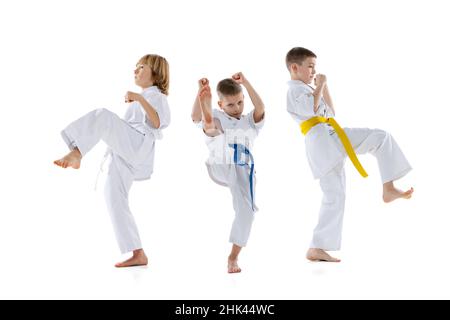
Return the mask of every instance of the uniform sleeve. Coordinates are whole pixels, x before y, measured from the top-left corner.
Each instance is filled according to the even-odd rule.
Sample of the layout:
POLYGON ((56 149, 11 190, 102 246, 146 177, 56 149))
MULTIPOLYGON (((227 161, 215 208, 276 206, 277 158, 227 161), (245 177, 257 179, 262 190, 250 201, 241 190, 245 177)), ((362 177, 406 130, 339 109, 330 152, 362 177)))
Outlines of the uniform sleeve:
POLYGON ((308 118, 314 115, 314 97, 312 93, 307 91, 302 88, 293 89, 288 92, 287 105, 288 112, 296 115, 302 118, 308 118))
MULTIPOLYGON (((220 113, 217 109, 213 109, 212 112, 213 119, 216 125, 216 126, 221 133, 220 136, 223 132, 223 130, 221 120, 220 121, 221 117, 220 113)), ((202 130, 206 137, 211 138, 213 138, 217 136, 213 136, 213 137, 206 134, 203 129, 204 127, 203 119, 199 121, 193 121, 194 125, 198 128, 202 130)))
POLYGON ((261 130, 264 125, 265 121, 265 112, 262 119, 257 123, 255 122, 254 117, 254 110, 252 110, 247 116, 251 127, 255 129, 259 132, 259 130, 261 130))
MULTIPOLYGON (((157 130, 161 130, 167 127, 170 123, 171 118, 169 106, 166 95, 161 94, 157 94, 159 95, 153 95, 149 97, 146 99, 155 110, 157 112, 160 122, 160 126, 157 130)), ((145 121, 147 125, 154 129, 150 121, 147 116, 147 114, 145 114, 145 121)))

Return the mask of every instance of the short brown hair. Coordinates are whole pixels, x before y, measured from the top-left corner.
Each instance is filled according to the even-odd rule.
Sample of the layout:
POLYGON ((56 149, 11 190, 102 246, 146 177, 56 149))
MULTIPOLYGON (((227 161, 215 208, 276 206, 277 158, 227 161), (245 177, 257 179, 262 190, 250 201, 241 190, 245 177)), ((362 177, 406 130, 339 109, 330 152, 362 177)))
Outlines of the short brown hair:
POLYGON ((286 58, 286 65, 289 71, 291 65, 294 63, 301 64, 302 64, 305 59, 310 57, 317 58, 317 56, 311 51, 305 48, 301 47, 294 47, 287 53, 286 58))
POLYGON ((144 64, 150 67, 152 71, 152 77, 154 80, 154 84, 160 89, 163 94, 168 95, 169 85, 169 64, 165 58, 155 54, 147 54, 139 60, 138 64, 144 64))
POLYGON ((239 84, 231 78, 226 78, 228 79, 221 80, 218 84, 216 89, 219 96, 219 97, 228 96, 234 96, 242 92, 242 88, 240 84, 239 84))

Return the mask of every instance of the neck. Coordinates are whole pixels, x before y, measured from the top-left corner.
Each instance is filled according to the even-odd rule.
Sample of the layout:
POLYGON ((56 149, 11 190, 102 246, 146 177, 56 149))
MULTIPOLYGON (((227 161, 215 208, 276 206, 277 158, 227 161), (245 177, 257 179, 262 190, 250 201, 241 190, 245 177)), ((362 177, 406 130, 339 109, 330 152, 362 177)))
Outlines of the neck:
POLYGON ((155 85, 154 84, 153 82, 150 83, 148 83, 144 85, 140 85, 141 89, 144 90, 149 88, 155 85))
POLYGON ((300 81, 304 83, 305 83, 303 80, 296 76, 292 76, 291 74, 291 80, 296 81, 300 81))
POLYGON ((242 115, 236 115, 226 114, 229 116, 238 120, 240 120, 241 116, 242 115))

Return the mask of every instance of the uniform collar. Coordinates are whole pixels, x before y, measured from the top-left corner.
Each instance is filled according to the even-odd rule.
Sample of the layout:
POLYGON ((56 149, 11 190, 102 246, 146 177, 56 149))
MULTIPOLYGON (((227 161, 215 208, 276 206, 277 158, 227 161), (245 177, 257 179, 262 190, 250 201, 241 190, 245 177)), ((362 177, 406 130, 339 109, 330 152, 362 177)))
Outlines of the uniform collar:
POLYGON ((142 93, 153 92, 151 91, 159 92, 159 90, 157 86, 153 85, 153 86, 146 88, 142 90, 142 93))
POLYGON ((242 120, 245 115, 243 114, 240 115, 242 116, 238 119, 229 115, 225 112, 222 110, 217 110, 220 112, 228 119, 232 121, 238 121, 242 120))
POLYGON ((289 86, 302 86, 309 89, 310 90, 314 90, 313 87, 312 87, 309 85, 300 80, 290 80, 287 82, 289 86))
POLYGON ((225 112, 224 111, 225 116, 230 120, 235 121, 240 121, 243 117, 244 116, 242 113, 239 119, 236 118, 230 115, 229 115, 225 112))

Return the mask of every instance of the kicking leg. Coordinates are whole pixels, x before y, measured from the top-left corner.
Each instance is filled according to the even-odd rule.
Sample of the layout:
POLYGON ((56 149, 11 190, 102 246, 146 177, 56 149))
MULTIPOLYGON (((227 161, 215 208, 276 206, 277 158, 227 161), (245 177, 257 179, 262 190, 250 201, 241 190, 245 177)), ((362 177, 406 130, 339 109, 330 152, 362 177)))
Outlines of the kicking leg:
POLYGON ((126 122, 115 114, 106 109, 96 109, 77 120, 73 122, 62 131, 62 137, 72 152, 61 159, 53 162, 62 167, 70 167, 79 168, 81 157, 83 157, 102 139, 113 152, 119 155, 129 163, 134 164, 137 155, 144 141, 144 135, 133 128, 126 122))
POLYGON ((354 128, 344 128, 354 148, 356 153, 360 154, 369 153, 376 157, 383 186, 383 193, 382 197, 384 202, 388 203, 398 199, 410 199, 414 191, 413 187, 406 191, 399 190, 394 185, 394 181, 399 179, 408 173, 412 168, 394 138, 388 132, 378 129, 354 128))

